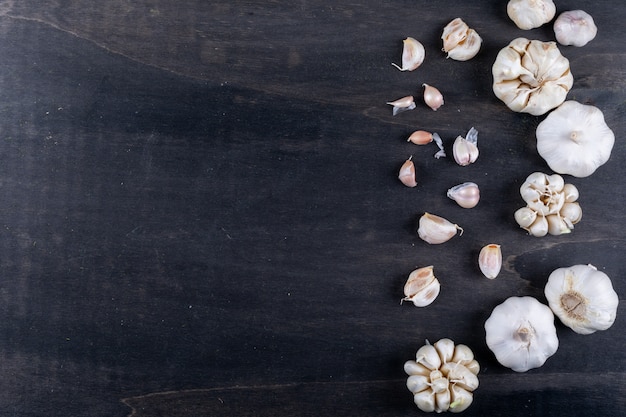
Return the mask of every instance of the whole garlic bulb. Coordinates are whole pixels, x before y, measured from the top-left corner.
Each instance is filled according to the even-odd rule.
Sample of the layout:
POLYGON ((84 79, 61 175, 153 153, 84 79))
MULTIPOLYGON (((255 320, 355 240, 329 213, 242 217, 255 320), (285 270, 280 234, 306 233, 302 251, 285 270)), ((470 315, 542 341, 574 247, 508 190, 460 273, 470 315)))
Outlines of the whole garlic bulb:
POLYGON ((548 22, 556 15, 556 6, 552 0, 510 0, 507 5, 507 14, 519 29, 527 30, 539 27, 548 22))
POLYGON ((595 106, 585 105, 571 100, 565 102, 547 116, 538 126, 536 131, 537 143, 537 150, 540 155, 554 171, 563 174, 567 174, 577 177, 586 177, 594 173, 597 168, 609 160, 615 141, 615 135, 606 123, 602 111, 595 106))
POLYGON ((478 362, 474 359, 474 354, 468 346, 461 344, 455 345, 452 340, 445 338, 432 345, 427 342, 416 352, 416 359, 405 362, 404 369, 408 376, 406 386, 413 395, 415 403, 420 410, 427 412, 439 412, 450 411, 455 413, 463 411, 469 407, 473 400, 473 391, 478 387, 479 383, 477 375, 480 369, 478 362))
POLYGON ((475 30, 470 28, 461 18, 456 18, 445 26, 442 34, 443 46, 443 51, 447 52, 447 57, 459 61, 466 61, 474 57, 479 51, 482 43, 482 39, 475 30))
POLYGON ((567 268, 559 268, 552 272, 545 287, 545 294, 551 309, 561 322, 580 334, 591 334, 598 330, 607 330, 614 322, 619 301, 618 295, 614 290, 610 279, 606 274, 597 270, 593 265, 575 265, 567 268))
POLYGON ((499 363, 517 372, 522 372, 542 366, 548 358, 558 350, 558 340, 554 323, 554 316, 550 308, 530 296, 524 297, 510 297, 501 304, 494 308, 490 316, 485 323, 486 341, 489 348, 494 354, 499 363))
POLYGON ((512 111, 528 113, 536 116, 541 115, 563 103, 573 84, 573 77, 570 71, 569 61, 560 52, 555 42, 544 42, 522 38, 517 38, 499 52, 492 68, 494 94, 508 106, 512 111))
POLYGON ((572 45, 577 47, 581 47, 585 45, 590 41, 594 39, 597 33, 597 28, 592 17, 587 13, 582 10, 574 10, 561 13, 554 23, 553 27, 557 42, 563 45, 572 45))

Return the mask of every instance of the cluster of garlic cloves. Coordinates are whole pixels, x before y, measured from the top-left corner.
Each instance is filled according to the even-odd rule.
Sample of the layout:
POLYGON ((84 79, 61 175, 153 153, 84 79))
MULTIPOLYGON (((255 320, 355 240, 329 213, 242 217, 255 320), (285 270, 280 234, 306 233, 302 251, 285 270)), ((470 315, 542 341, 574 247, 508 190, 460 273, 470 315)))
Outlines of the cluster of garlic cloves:
POLYGON ((413 395, 415 403, 419 409, 425 412, 461 412, 468 408, 473 400, 473 391, 478 387, 479 383, 477 375, 480 369, 478 362, 474 359, 474 354, 468 346, 461 344, 455 345, 453 341, 447 338, 440 340, 433 345, 428 342, 417 351, 415 360, 406 361, 403 368, 408 376, 406 386, 413 395))
POLYGON ((482 248, 479 254, 478 264, 480 269, 484 276, 490 279, 495 279, 500 272, 502 265, 502 257, 501 246, 498 244, 488 244, 482 248))
POLYGON ((475 30, 470 28, 461 18, 456 18, 446 25, 443 31, 442 37, 443 43, 443 51, 447 52, 447 57, 459 61, 466 61, 474 57, 479 51, 482 43, 482 39, 475 30))
POLYGON ((557 174, 549 175, 539 172, 535 172, 528 176, 520 188, 520 193, 527 206, 517 210, 514 215, 516 222, 531 235, 541 237, 547 234, 558 235, 571 232, 574 227, 582 218, 582 211, 578 202, 578 189, 572 184, 565 184, 563 178, 557 174))

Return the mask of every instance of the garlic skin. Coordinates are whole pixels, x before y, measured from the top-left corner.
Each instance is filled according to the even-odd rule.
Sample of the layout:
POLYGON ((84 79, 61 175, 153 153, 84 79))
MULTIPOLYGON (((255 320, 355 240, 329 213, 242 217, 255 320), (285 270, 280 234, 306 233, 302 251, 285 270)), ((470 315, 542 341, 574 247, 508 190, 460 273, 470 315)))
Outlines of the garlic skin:
POLYGON ((468 132, 465 138, 458 136, 453 145, 453 155, 456 162, 461 166, 466 166, 476 161, 479 155, 479 151, 477 145, 478 132, 473 126, 468 132))
POLYGON ((413 96, 406 96, 391 102, 387 102, 386 104, 393 106, 393 116, 394 116, 405 111, 412 110, 416 108, 413 96))
POLYGON ((570 45, 578 47, 582 47, 595 38, 597 32, 597 28, 592 17, 583 10, 573 10, 561 13, 554 22, 553 28, 557 42, 563 45, 570 45))
POLYGON ((554 320, 554 315, 548 306, 542 304, 534 298, 526 296, 524 297, 510 297, 501 304, 494 308, 490 316, 485 323, 486 339, 487 346, 494 354, 499 363, 517 372, 522 372, 542 366, 548 358, 558 350, 558 340, 554 320))
POLYGON ((404 363, 404 371, 408 375, 406 386, 413 395, 415 403, 419 409, 425 412, 435 412, 439 413, 449 411, 456 413, 466 410, 471 404, 473 400, 473 391, 479 387, 478 375, 480 367, 469 347, 461 344, 455 346, 453 341, 447 338, 440 340, 433 345, 428 342, 417 351, 415 360, 410 360, 404 363))
POLYGON ((544 291, 550 307, 561 322, 579 334, 590 334, 600 330, 605 330, 612 326, 615 320, 619 299, 617 294, 614 290, 610 279, 606 274, 598 270, 592 265, 575 265, 570 267, 558 268, 550 274, 544 291))
POLYGON ((415 39, 411 37, 407 37, 407 38, 403 40, 402 66, 401 67, 394 63, 391 64, 401 71, 412 71, 416 69, 423 63, 425 56, 425 48, 420 42, 415 39))
POLYGON ((417 186, 415 168, 411 155, 404 163, 400 169, 398 177, 401 182, 406 186, 411 188, 417 186))
POLYGON ((459 61, 466 61, 476 56, 480 49, 482 43, 482 39, 475 30, 470 28, 461 18, 456 18, 450 22, 444 27, 441 39, 443 40, 443 49, 447 54, 447 58, 459 61))
POLYGON ((467 208, 471 208, 475 207, 478 203, 480 199, 480 192, 477 184, 470 182, 466 182, 455 186, 447 190, 447 197, 455 201, 460 207, 467 208))
POLYGON ((441 107, 444 103, 443 97, 440 91, 436 88, 427 84, 423 84, 424 90, 423 96, 425 104, 430 107, 434 112, 441 107))
POLYGON ((419 220, 418 234, 421 239, 430 244, 440 244, 446 242, 456 235, 459 230, 461 235, 464 231, 461 227, 453 223, 442 217, 426 212, 419 220))
POLYGON ((585 105, 571 100, 565 102, 547 116, 538 126, 536 130, 537 144, 537 151, 553 171, 563 174, 568 174, 580 178, 590 176, 599 167, 609 160, 615 141, 615 136, 612 130, 607 126, 602 111, 595 106, 585 105))
POLYGON ((522 38, 517 38, 499 52, 492 68, 494 94, 512 110, 538 116, 543 114, 563 103, 573 84, 573 77, 570 70, 569 62, 560 52, 555 42, 544 42, 522 38))
POLYGON ((489 279, 495 279, 499 273, 501 269, 502 263, 502 259, 501 246, 498 244, 490 244, 483 247, 480 251, 478 261, 479 267, 482 273, 489 279))
POLYGON ((404 291, 405 297, 400 301, 410 301, 417 307, 424 307, 429 305, 438 297, 440 290, 440 281, 435 277, 432 266, 425 267, 419 268, 411 272, 404 286, 404 291))
POLYGON ((556 13, 556 6, 552 0, 510 0, 507 5, 507 13, 510 19, 515 23, 517 27, 523 30, 527 30, 539 27, 553 19, 556 13))

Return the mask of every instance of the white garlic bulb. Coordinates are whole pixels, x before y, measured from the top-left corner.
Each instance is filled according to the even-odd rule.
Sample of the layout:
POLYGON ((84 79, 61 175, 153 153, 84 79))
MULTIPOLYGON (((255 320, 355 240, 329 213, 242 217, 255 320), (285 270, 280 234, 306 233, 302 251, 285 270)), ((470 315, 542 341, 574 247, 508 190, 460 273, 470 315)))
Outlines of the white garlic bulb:
POLYGON ((411 301, 416 307, 424 307, 431 304, 437 297, 440 291, 440 282, 435 276, 433 270, 433 266, 428 266, 426 267, 418 268, 410 273, 404 287, 404 292, 405 296, 401 301, 411 301))
POLYGON ((519 29, 527 30, 539 27, 548 22, 556 15, 556 6, 552 0, 510 0, 507 5, 507 13, 509 17, 516 25, 519 29))
POLYGON ((436 88, 427 84, 423 84, 424 90, 423 96, 425 104, 429 107, 434 111, 440 108, 444 103, 443 97, 440 91, 436 88))
POLYGON ((442 217, 426 212, 419 220, 418 234, 420 238, 430 244, 440 244, 446 242, 456 235, 457 231, 463 234, 463 229, 459 226, 442 217))
POLYGON ((564 101, 573 84, 573 77, 570 71, 569 61, 560 52, 555 42, 544 42, 522 38, 517 38, 499 52, 492 68, 494 94, 508 106, 512 111, 528 113, 536 116, 541 115, 558 106, 564 101))
POLYGON ((614 290, 610 279, 606 274, 597 270, 593 265, 575 265, 570 267, 556 269, 550 275, 544 291, 550 307, 554 313, 564 324, 580 334, 591 334, 598 330, 607 330, 614 322, 619 301, 618 295, 614 290))
POLYGON ((597 33, 597 28, 592 17, 583 10, 574 10, 561 13, 555 21, 553 27, 557 42, 563 45, 571 45, 581 47, 585 45, 590 41, 594 39, 597 33))
POLYGON ((443 43, 443 51, 447 52, 447 57, 459 61, 466 61, 474 57, 479 51, 482 43, 482 39, 475 30, 470 28, 461 18, 456 18, 446 25, 443 31, 442 37, 443 43))
POLYGON ((501 246, 498 244, 490 244, 483 247, 480 252, 478 261, 479 267, 481 271, 486 278, 492 279, 496 278, 499 273, 501 269, 502 263, 502 259, 501 246))
POLYGON ((475 207, 478 203, 480 198, 480 192, 477 184, 470 182, 466 182, 455 186, 447 190, 447 196, 456 202, 460 207, 467 208, 471 208, 475 207))
POLYGON ((425 56, 425 49, 423 45, 418 41, 412 37, 408 37, 403 40, 402 67, 401 67, 396 64, 392 63, 393 66, 402 71, 412 71, 416 69, 423 63, 425 56))
POLYGON ((473 391, 479 386, 478 375, 480 367, 469 347, 461 344, 455 346, 453 341, 447 338, 440 340, 433 345, 428 342, 417 351, 415 360, 406 361, 403 368, 408 376, 406 386, 413 395, 415 403, 419 409, 425 412, 441 412, 450 411, 455 413, 463 411, 469 407, 473 400, 473 391))
POLYGON ((607 126, 602 111, 595 106, 585 105, 571 100, 565 102, 547 116, 536 128, 537 150, 540 155, 554 171, 563 174, 567 174, 577 177, 586 177, 594 173, 597 168, 609 160, 615 141, 615 136, 612 130, 607 126))
POLYGON ((554 320, 554 315, 548 306, 542 304, 534 298, 526 296, 524 297, 510 297, 501 304, 494 308, 490 316, 485 323, 486 341, 489 348, 494 354, 499 363, 517 372, 522 372, 542 366, 548 358, 558 350, 558 340, 554 320))

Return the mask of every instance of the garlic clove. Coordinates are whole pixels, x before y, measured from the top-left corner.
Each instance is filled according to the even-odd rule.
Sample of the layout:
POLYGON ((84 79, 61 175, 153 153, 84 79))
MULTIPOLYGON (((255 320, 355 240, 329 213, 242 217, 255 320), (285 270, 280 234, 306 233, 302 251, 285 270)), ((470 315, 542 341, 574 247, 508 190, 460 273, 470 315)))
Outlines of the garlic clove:
POLYGON ((577 187, 572 184, 568 183, 569 184, 565 184, 563 188, 563 192, 565 196, 565 203, 569 203, 577 201, 579 197, 579 192, 577 188, 577 187))
POLYGON ((414 402, 421 411, 427 412, 431 412, 435 411, 435 394, 429 389, 419 392, 414 395, 414 402))
POLYGON ((510 19, 515 23, 517 27, 523 30, 528 30, 539 27, 553 19, 556 13, 556 6, 552 0, 510 0, 507 5, 507 13, 510 19))
POLYGON ((527 228, 527 231, 533 236, 537 237, 541 237, 545 236, 548 232, 548 222, 545 217, 546 216, 540 215, 542 216, 537 216, 536 220, 527 228))
POLYGON ((443 96, 440 91, 436 88, 427 84, 423 84, 424 92, 423 96, 425 104, 431 108, 434 112, 444 104, 443 96))
POLYGON ((443 51, 447 52, 447 57, 459 61, 465 61, 471 59, 478 53, 482 43, 482 39, 475 30, 471 29, 462 19, 456 18, 445 26, 442 34, 443 46, 443 51))
POLYGON ((478 149, 476 145, 470 142, 461 136, 458 136, 455 141, 453 145, 453 155, 456 162, 461 166, 466 166, 476 161, 479 155, 478 149))
POLYGON ((578 47, 582 47, 595 38, 597 32, 597 28, 592 17, 583 10, 571 10, 560 14, 555 21, 553 27, 556 39, 561 45, 572 45, 578 47))
POLYGON ((438 354, 435 348, 431 344, 426 344, 419 349, 416 353, 416 362, 421 364, 432 371, 437 370, 441 365, 441 359, 438 354))
POLYGON ((561 216, 568 221, 573 225, 579 223, 582 218, 582 210, 578 202, 566 202, 563 206, 560 212, 561 216))
POLYGON ((537 212, 527 207, 524 207, 519 209, 514 213, 514 217, 516 221, 520 227, 526 229, 532 225, 535 221, 537 217, 537 212))
POLYGON ((474 391, 479 385, 478 377, 463 365, 458 363, 451 362, 445 364, 441 366, 441 370, 443 374, 447 377, 450 382, 463 388, 467 390, 474 391))
POLYGON ((452 223, 446 219, 426 212, 419 220, 418 234, 420 238, 430 244, 440 244, 446 242, 456 235, 457 231, 463 232, 463 229, 457 225, 452 223))
POLYGON ((476 375, 479 373, 480 369, 479 363, 474 359, 475 360, 470 361, 469 363, 465 364, 466 368, 476 375))
POLYGON ((566 234, 571 232, 570 228, 564 219, 558 214, 551 214, 546 216, 546 219, 548 223, 548 233, 552 235, 557 235, 566 234))
POLYGON ((429 376, 431 371, 429 369, 413 360, 410 360, 405 362, 404 367, 404 371, 409 375, 418 375, 429 376))
POLYGON ((433 141, 433 134, 429 132, 421 130, 419 130, 412 133, 407 140, 415 144, 420 145, 424 145, 429 143, 433 141))
POLYGON ((459 363, 464 365, 468 364, 474 360, 474 355, 471 349, 467 345, 459 344, 455 347, 455 351, 451 362, 459 363))
POLYGON ((415 168, 411 155, 404 163, 401 167, 399 173, 398 178, 405 186, 410 187, 414 187, 417 185, 416 178, 415 168))
POLYGON ((465 182, 448 189, 447 196, 456 202, 460 206, 464 208, 471 208, 475 207, 478 203, 480 198, 480 192, 477 184, 470 182, 465 182))
POLYGON ((396 64, 392 63, 393 66, 402 71, 412 71, 416 69, 423 63, 425 56, 425 51, 424 46, 420 42, 415 39, 411 37, 407 37, 407 38, 403 40, 402 67, 401 67, 396 64))
POLYGON ((478 261, 480 270, 486 278, 492 279, 496 278, 499 273, 501 269, 502 263, 502 256, 501 249, 500 245, 496 244, 490 244, 483 247, 480 252, 478 261))
POLYGON ((440 340, 433 344, 444 364, 452 360, 455 350, 455 344, 451 339, 445 338, 440 340))
POLYGON ((418 268, 410 273, 404 287, 404 292, 405 296, 401 301, 411 301, 416 307, 424 307, 431 304, 437 297, 440 291, 440 284, 438 280, 434 275, 433 270, 433 266, 418 268))
POLYGON ((451 397, 450 398, 451 401, 449 410, 453 413, 457 413, 461 412, 465 410, 472 404, 473 400, 473 394, 457 385, 451 385, 450 390, 451 397))
POLYGON ((406 96, 391 102, 387 102, 386 104, 393 106, 393 110, 392 114, 394 116, 405 111, 412 110, 416 108, 413 96, 406 96))

